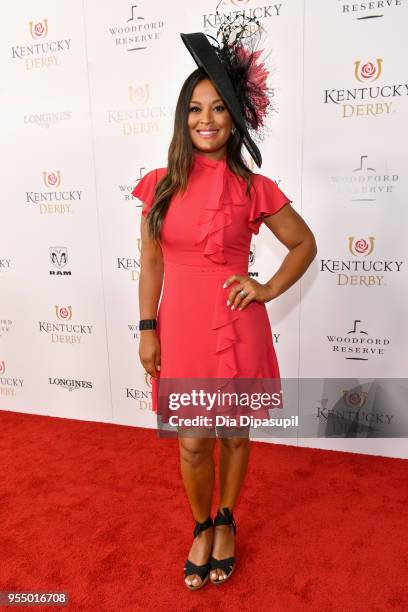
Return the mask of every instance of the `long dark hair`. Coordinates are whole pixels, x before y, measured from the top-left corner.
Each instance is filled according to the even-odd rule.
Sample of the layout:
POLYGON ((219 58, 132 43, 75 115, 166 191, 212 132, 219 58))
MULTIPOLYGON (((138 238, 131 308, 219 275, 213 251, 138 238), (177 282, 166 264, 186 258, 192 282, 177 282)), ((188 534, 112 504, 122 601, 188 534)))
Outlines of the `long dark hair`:
MULTIPOLYGON (((188 124, 189 106, 193 91, 198 82, 209 77, 203 69, 198 68, 187 77, 181 89, 176 106, 173 136, 168 151, 167 174, 157 183, 151 208, 146 218, 149 235, 153 239, 159 239, 163 221, 169 206, 171 197, 178 192, 184 192, 187 186, 188 178, 193 162, 194 150, 189 132, 188 124)), ((232 172, 247 181, 247 194, 250 190, 252 172, 247 166, 241 154, 242 137, 237 129, 228 139, 226 157, 228 165, 232 172)))

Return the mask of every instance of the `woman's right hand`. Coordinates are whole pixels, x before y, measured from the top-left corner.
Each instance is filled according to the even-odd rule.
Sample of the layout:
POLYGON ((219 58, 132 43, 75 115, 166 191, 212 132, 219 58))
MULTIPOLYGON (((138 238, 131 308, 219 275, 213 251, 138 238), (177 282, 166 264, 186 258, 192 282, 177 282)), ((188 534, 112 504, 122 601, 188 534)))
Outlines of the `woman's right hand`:
POLYGON ((139 357, 142 364, 146 372, 148 372, 152 377, 156 378, 160 369, 161 353, 159 339, 156 330, 140 330, 139 357))

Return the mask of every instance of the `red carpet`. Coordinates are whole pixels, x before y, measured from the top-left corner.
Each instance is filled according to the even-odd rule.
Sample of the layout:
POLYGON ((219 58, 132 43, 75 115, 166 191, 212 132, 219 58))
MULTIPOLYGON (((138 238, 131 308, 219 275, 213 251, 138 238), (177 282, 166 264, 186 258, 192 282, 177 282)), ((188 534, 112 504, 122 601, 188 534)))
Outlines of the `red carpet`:
MULTIPOLYGON (((408 610, 408 555, 407 544, 408 506, 408 462, 403 460, 257 443, 253 443, 250 467, 236 515, 237 523, 237 567, 232 580, 218 588, 208 584, 198 592, 190 592, 183 586, 182 567, 192 539, 193 522, 179 476, 176 440, 158 440, 155 431, 128 427, 0 411, 1 437, 0 448, 2 480, 0 499, 0 590, 67 590, 72 598, 68 610, 116 611, 148 610, 225 611, 369 611, 408 610)), ((48 607, 19 607, 15 610, 53 610, 48 607)))

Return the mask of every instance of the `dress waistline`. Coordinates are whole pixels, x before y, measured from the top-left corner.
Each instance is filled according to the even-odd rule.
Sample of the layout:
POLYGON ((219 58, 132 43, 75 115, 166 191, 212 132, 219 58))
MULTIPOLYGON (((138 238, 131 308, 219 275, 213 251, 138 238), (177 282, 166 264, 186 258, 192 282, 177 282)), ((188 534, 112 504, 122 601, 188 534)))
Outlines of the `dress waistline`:
POLYGON ((178 263, 164 260, 164 271, 173 272, 179 274, 186 274, 191 276, 191 274, 204 274, 212 276, 223 276, 235 274, 248 275, 248 269, 247 262, 234 264, 230 263, 227 265, 218 264, 207 265, 209 264, 189 263, 178 263))

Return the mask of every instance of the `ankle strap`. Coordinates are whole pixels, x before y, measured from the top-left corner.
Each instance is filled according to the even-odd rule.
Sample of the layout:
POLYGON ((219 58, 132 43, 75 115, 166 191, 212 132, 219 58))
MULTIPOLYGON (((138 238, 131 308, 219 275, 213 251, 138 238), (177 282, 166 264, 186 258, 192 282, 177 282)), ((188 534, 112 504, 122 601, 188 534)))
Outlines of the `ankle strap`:
POLYGON ((232 525, 234 532, 235 535, 236 531, 236 524, 234 519, 233 514, 229 509, 228 507, 225 507, 221 510, 223 510, 223 515, 220 510, 219 508, 218 511, 214 521, 214 526, 221 525, 232 525))
POLYGON ((210 515, 204 522, 200 523, 201 522, 196 521, 194 530, 193 534, 195 538, 201 531, 204 531, 209 528, 213 526, 213 521, 210 515))

